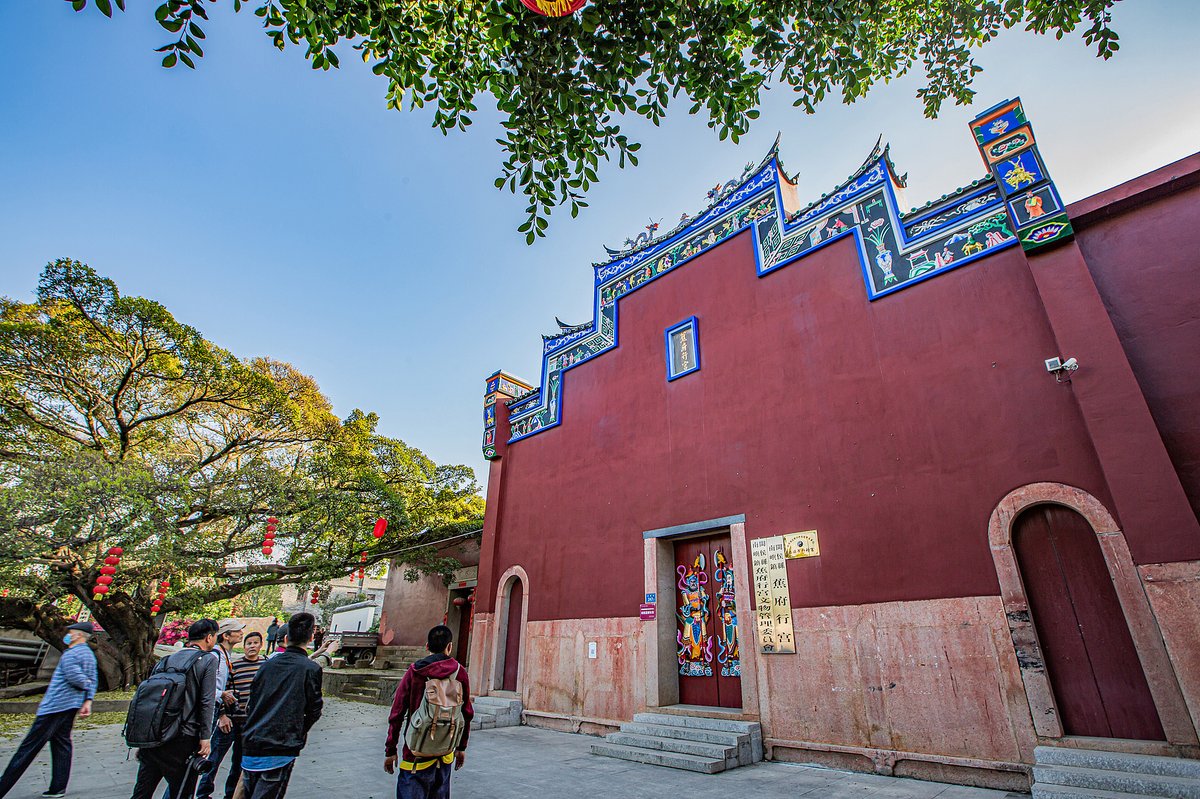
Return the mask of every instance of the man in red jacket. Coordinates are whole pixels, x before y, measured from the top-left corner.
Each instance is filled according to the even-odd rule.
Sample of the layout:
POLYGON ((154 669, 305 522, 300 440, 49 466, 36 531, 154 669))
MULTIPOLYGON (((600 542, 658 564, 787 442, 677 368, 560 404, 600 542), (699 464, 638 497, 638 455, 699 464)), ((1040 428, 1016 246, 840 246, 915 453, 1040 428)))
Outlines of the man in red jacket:
POLYGON ((410 666, 399 684, 389 717, 384 766, 386 773, 393 774, 397 764, 398 745, 403 745, 397 794, 397 799, 450 799, 451 763, 455 770, 463 766, 473 712, 467 671, 450 654, 453 644, 453 634, 449 627, 440 624, 428 632, 427 647, 431 654, 410 666), (405 722, 420 706, 428 679, 444 679, 456 676, 462 687, 464 728, 456 750, 441 757, 417 757, 403 741, 405 722))

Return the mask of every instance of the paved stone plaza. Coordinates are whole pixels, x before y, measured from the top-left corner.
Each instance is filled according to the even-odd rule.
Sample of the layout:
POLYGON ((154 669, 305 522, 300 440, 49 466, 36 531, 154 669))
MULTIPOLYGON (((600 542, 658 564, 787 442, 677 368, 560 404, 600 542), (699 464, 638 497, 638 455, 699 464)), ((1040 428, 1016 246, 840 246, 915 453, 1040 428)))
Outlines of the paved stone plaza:
MULTIPOLYGON (((612 799, 678 796, 700 799, 811 797, 815 799, 935 799, 1001 799, 1026 795, 785 764, 765 763, 708 776, 594 756, 587 751, 594 738, 521 727, 473 732, 467 765, 454 778, 454 799, 514 799, 591 796, 612 799)), ((358 799, 391 799, 395 794, 395 778, 382 771, 382 754, 387 707, 330 699, 298 763, 288 794, 289 799, 324 799, 331 796, 358 799)), ((118 724, 75 733, 75 766, 68 795, 99 799, 126 799, 131 791, 138 762, 127 755, 118 724)), ((7 799, 35 799, 48 785, 49 753, 47 748, 7 799)), ((7 763, 20 738, 0 740, 0 759, 7 763)))

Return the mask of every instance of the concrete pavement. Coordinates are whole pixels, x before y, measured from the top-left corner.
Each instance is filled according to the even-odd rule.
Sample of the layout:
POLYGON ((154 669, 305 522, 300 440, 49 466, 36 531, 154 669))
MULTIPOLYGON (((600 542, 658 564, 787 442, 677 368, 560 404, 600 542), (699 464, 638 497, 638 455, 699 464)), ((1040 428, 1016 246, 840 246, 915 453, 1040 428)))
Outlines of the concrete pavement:
MULTIPOLYGON (((523 727, 473 731, 465 768, 455 774, 453 788, 454 799, 515 799, 595 796, 610 799, 641 799, 645 797, 681 797, 685 799, 778 799, 800 797, 827 799, 1001 799, 1028 795, 779 763, 762 763, 710 776, 598 757, 588 751, 594 738, 523 727)), ((387 708, 328 698, 324 715, 312 732, 307 747, 299 758, 288 793, 289 799, 320 799, 348 797, 355 799, 390 799, 395 796, 395 778, 381 770, 387 708)), ((127 754, 118 724, 75 733, 75 762, 68 795, 97 799, 126 799, 131 793, 138 762, 127 754)), ((47 748, 6 799, 33 799, 47 788, 49 775, 49 752, 47 748)), ((6 763, 19 742, 19 737, 0 741, 0 762, 6 763)), ((217 785, 223 785, 224 766, 217 785)))

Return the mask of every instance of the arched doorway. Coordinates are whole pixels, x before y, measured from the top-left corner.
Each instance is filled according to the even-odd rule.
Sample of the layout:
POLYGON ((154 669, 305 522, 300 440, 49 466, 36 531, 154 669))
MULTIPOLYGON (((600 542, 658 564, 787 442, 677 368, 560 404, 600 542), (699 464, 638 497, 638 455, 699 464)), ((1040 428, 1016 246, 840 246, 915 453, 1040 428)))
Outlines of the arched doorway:
POLYGON ((502 675, 502 690, 517 692, 522 631, 522 613, 524 597, 523 582, 519 577, 513 577, 509 583, 506 601, 506 619, 504 641, 504 651, 502 675))
POLYGON ((1012 538, 1014 551, 1064 732, 1068 735, 1149 740, 1166 740, 1152 695, 1095 531, 1084 517, 1067 506, 1040 503, 1024 510, 1012 521, 1012 538))

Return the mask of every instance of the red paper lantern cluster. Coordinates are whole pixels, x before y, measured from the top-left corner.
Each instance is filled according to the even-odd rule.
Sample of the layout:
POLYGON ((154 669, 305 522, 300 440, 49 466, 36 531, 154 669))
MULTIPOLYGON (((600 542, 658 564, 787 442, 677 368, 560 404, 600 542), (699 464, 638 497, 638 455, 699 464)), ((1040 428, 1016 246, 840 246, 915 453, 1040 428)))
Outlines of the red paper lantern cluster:
POLYGON ((267 523, 262 544, 262 554, 269 557, 273 551, 275 535, 278 521, 276 517, 271 516, 267 518, 267 523))
POLYGON ((360 555, 360 566, 358 570, 358 574, 357 579, 361 581, 365 578, 365 565, 368 559, 368 551, 362 551, 360 555))
POLYGON ((314 586, 312 590, 311 597, 311 604, 315 605, 319 603, 320 599, 320 593, 318 587, 314 586))
POLYGON ((120 562, 123 548, 115 546, 108 549, 104 564, 100 569, 101 575, 97 577, 96 584, 93 588, 93 601, 101 601, 109 591, 116 569, 120 562))
POLYGON ((161 611, 162 605, 168 592, 170 585, 169 580, 164 580, 160 583, 158 593, 151 608, 152 612, 157 613, 161 611))
POLYGON ((378 518, 373 529, 373 536, 377 539, 382 538, 386 532, 388 524, 387 520, 383 518, 378 518))

